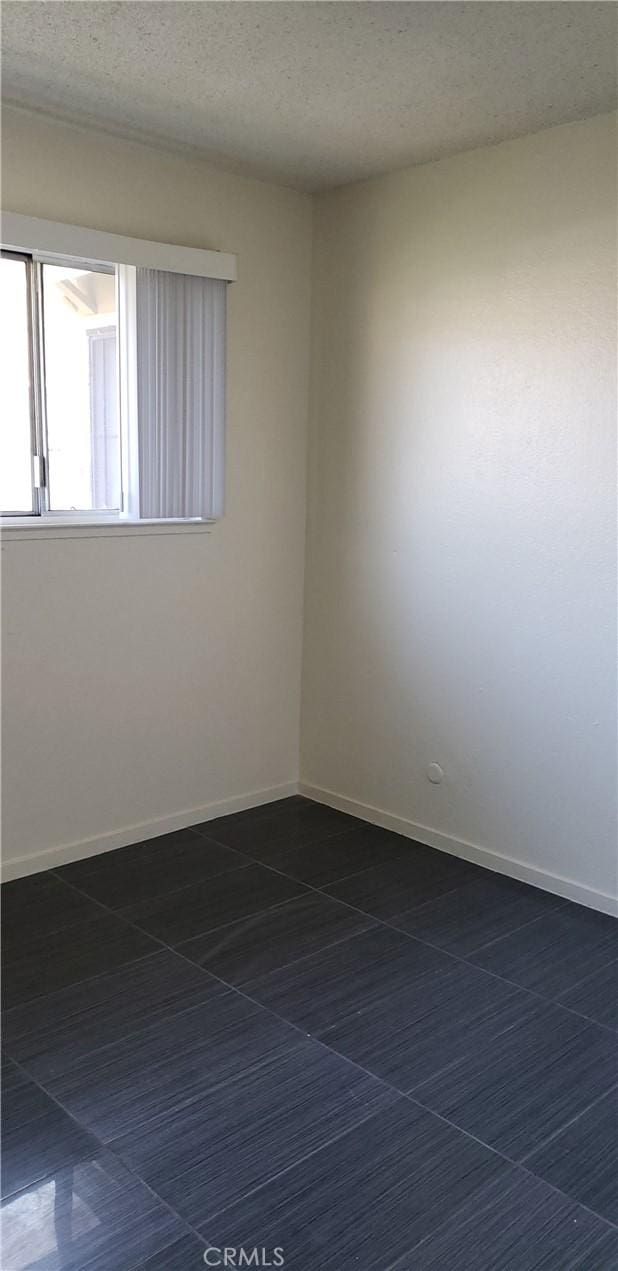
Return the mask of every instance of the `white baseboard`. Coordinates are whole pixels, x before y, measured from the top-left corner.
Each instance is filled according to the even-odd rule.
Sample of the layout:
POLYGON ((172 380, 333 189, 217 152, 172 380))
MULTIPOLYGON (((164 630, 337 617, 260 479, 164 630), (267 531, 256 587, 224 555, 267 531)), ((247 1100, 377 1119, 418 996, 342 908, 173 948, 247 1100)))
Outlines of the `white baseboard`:
POLYGON ((331 791, 300 781, 298 791, 305 796, 376 825, 416 840, 426 845, 472 862, 608 914, 618 915, 618 898, 563 877, 537 868, 491 850, 437 831, 331 791))
POLYGON ((55 846, 28 856, 1 861, 1 881, 8 881, 149 839, 221 816, 266 804, 299 792, 307 797, 437 849, 465 859, 605 913, 618 915, 618 899, 611 895, 529 865, 515 859, 443 833, 326 789, 306 783, 289 782, 276 787, 266 788, 133 825, 67 844, 55 846))
POLYGON ((31 855, 2 861, 1 873, 2 881, 8 881, 133 844, 225 815, 271 802, 297 793, 298 787, 295 781, 275 787, 263 789, 154 819, 67 844, 51 847, 31 855))

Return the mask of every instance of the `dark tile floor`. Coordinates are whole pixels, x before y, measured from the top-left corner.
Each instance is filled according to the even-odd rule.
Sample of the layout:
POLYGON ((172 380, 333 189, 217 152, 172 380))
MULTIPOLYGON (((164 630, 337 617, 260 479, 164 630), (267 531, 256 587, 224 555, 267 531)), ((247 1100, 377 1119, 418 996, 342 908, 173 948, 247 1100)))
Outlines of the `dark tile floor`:
POLYGON ((293 1271, 606 1271, 618 1270, 618 1080, 617 1057, 618 924, 614 920, 296 797, 3 886, 3 1271, 183 1271, 224 1264, 218 1248, 258 1255, 293 1271))

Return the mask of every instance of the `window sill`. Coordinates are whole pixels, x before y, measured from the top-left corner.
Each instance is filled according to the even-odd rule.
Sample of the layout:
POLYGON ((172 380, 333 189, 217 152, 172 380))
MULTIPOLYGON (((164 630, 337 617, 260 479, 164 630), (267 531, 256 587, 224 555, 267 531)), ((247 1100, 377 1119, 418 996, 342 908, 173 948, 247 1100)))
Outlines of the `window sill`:
POLYGON ((30 518, 7 518, 0 521, 0 538, 3 543, 18 541, 37 541, 55 539, 118 537, 132 537, 138 535, 200 534, 210 532, 215 522, 211 520, 93 520, 73 520, 30 518))

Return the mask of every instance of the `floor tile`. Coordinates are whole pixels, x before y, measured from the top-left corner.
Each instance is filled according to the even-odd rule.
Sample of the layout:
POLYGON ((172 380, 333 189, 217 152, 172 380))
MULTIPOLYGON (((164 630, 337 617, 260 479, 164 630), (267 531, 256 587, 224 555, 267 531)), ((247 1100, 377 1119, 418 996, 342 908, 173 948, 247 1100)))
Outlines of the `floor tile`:
POLYGON ((191 1234, 176 1242, 171 1246, 149 1258, 138 1267, 135 1271, 202 1271, 205 1264, 204 1260, 205 1244, 196 1236, 191 1234))
POLYGON ((3 1052, 2 1057, 0 1082, 1 1080, 3 1131, 7 1132, 25 1126, 48 1113, 53 1106, 47 1094, 15 1063, 3 1052))
POLYGON ((312 892, 279 906, 196 938, 178 947, 182 954, 232 984, 243 984, 250 979, 261 976, 371 927, 375 921, 327 897, 312 892))
POLYGON ((295 1049, 274 1056, 234 1078, 212 1087, 204 1094, 116 1139, 113 1149, 194 1227, 206 1223, 210 1217, 284 1169, 392 1101, 396 1097, 381 1084, 310 1039, 301 1038, 295 1049))
POLYGON ((414 1089, 414 1097, 462 1128, 516 1160, 521 1160, 603 1093, 607 1092, 616 1081, 615 1039, 610 1032, 557 1007, 539 1002, 537 1014, 527 1022, 486 1042, 482 1050, 466 1057, 444 1072, 414 1089))
MULTIPOLYGON (((316 801, 300 793, 296 793, 255 807, 250 809, 252 815, 258 816, 262 812, 269 815, 280 811, 288 811, 295 808, 316 806, 316 801)), ((246 811, 236 815, 246 815, 246 811)))
POLYGON ((49 872, 45 872, 3 884, 1 891, 2 943, 4 956, 9 956, 18 950, 24 937, 45 936, 77 922, 97 918, 101 912, 98 906, 49 872))
POLYGON ((258 865, 253 865, 204 881, 128 908, 122 911, 124 917, 166 943, 176 945, 198 935, 282 903, 307 891, 302 884, 258 865))
POLYGON ((618 961, 614 961, 592 975, 587 977, 556 999, 563 1005, 605 1026, 618 1030, 618 961))
POLYGON ((126 1038, 91 1053, 69 1069, 46 1078, 46 1088, 84 1125, 106 1142, 125 1132, 136 1132, 150 1119, 193 1103, 215 1084, 226 1080, 274 1055, 289 1051, 302 1041, 301 1034, 256 1005, 231 990, 170 1020, 165 1019, 126 1038))
POLYGON ((303 807, 309 807, 316 806, 314 802, 301 795, 294 795, 274 801, 215 818, 190 828, 209 836, 215 827, 220 831, 241 824, 248 825, 265 818, 269 818, 281 814, 288 814, 303 807))
POLYGON ((204 1265, 202 1255, 203 1247, 196 1236, 187 1233, 183 1223, 109 1153, 103 1152, 88 1159, 61 1167, 5 1202, 2 1211, 2 1271, 24 1271, 38 1268, 42 1271, 138 1271, 141 1267, 153 1271, 190 1271, 204 1265), (184 1264, 174 1260, 182 1249, 187 1257, 184 1264))
POLYGON ((447 956, 404 935, 381 926, 366 933, 355 936, 332 948, 323 950, 288 967, 244 984, 245 993, 305 1030, 315 1032, 337 1022, 341 1022, 360 1009, 377 1004, 387 995, 422 978, 431 979, 453 963, 447 956))
POLYGON ((281 1247, 286 1265, 297 1271, 373 1271, 381 1271, 483 1189, 489 1181, 510 1172, 510 1167, 485 1148, 402 1099, 379 1112, 210 1221, 206 1220, 200 1229, 211 1246, 281 1247))
POLYGON ((160 1021, 169 1026, 174 1016, 227 991, 223 985, 173 952, 162 950, 109 973, 39 998, 3 1014, 3 1043, 13 1057, 24 1064, 33 1076, 44 1083, 46 1078, 64 1072, 90 1052, 116 1042, 160 1021))
POLYGON ((613 1271, 618 1265, 618 1233, 596 1217, 522 1171, 514 1170, 506 1177, 489 1186, 436 1233, 396 1263, 391 1271, 613 1271))
POLYGON ((481 1050, 489 1040, 507 1029, 516 1029, 538 1010, 536 998, 472 967, 454 962, 442 973, 409 985, 394 994, 387 993, 368 1008, 361 1008, 318 1034, 323 1042, 400 1090, 407 1091, 451 1065, 467 1054, 481 1050))
POLYGON ((223 818, 204 823, 197 828, 214 839, 250 855, 253 849, 284 841, 290 846, 313 842, 347 830, 364 827, 365 823, 351 816, 317 803, 310 803, 277 810, 273 813, 257 817, 242 815, 237 819, 223 818))
POLYGON ((98 1146, 92 1136, 80 1127, 21 1071, 9 1061, 4 1060, 2 1066, 2 1196, 6 1197, 28 1186, 58 1169, 72 1165, 90 1155, 98 1146))
POLYGON ((618 921, 611 917, 569 902, 565 907, 493 943, 473 956, 475 962, 493 972, 548 997, 554 997, 565 992, 585 977, 597 972, 618 956, 618 921))
POLYGON ((265 864, 315 887, 320 887, 377 865, 385 864, 398 859, 409 859, 415 845, 408 839, 377 827, 367 825, 309 844, 290 847, 286 842, 254 847, 250 853, 265 864))
POLYGON ((3 1006, 8 1008, 105 972, 156 950, 160 947, 157 943, 116 916, 97 909, 97 916, 46 935, 23 933, 22 940, 4 957, 3 1006))
POLYGON ((478 867, 444 853, 438 852, 406 840, 408 847, 407 855, 399 860, 369 869, 325 888, 328 894, 377 917, 385 920, 454 889, 478 875, 478 867))
POLYGON ((527 1168, 552 1184, 560 1190, 618 1226, 618 1089, 614 1089, 525 1160, 527 1168))
POLYGON ((247 865, 247 859, 235 851, 190 830, 184 830, 67 865, 57 871, 58 876, 112 909, 121 909, 130 903, 136 903, 247 865))
POLYGON ((487 944, 557 908, 564 903, 560 898, 512 879, 487 872, 485 876, 468 883, 407 913, 400 914, 391 919, 393 925, 458 956, 466 956, 487 944))

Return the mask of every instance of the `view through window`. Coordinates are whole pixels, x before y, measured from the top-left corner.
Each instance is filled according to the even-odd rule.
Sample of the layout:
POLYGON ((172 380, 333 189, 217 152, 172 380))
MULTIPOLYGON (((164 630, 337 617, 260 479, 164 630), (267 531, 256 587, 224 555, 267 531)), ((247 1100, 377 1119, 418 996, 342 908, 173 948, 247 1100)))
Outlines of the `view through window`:
POLYGON ((69 509, 102 510, 119 509, 121 502, 121 475, 117 372, 117 323, 115 273, 44 264, 42 270, 43 322, 49 506, 54 511, 69 509))

